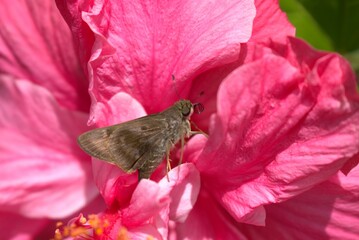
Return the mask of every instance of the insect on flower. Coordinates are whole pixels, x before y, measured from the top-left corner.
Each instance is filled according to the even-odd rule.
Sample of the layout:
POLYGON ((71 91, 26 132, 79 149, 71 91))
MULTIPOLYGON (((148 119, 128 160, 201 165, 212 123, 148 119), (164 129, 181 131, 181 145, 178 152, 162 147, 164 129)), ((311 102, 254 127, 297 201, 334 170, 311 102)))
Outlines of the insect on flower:
POLYGON ((194 111, 199 113, 203 111, 203 105, 199 103, 194 104, 187 100, 180 100, 167 109, 159 113, 146 116, 116 125, 95 129, 84 133, 78 137, 78 143, 85 152, 94 157, 116 165, 126 172, 131 173, 138 170, 138 179, 149 178, 162 161, 165 155, 167 160, 167 173, 170 169, 169 156, 171 148, 178 142, 181 141, 181 154, 180 161, 182 161, 183 153, 184 139, 201 132, 191 130, 190 117, 194 111))

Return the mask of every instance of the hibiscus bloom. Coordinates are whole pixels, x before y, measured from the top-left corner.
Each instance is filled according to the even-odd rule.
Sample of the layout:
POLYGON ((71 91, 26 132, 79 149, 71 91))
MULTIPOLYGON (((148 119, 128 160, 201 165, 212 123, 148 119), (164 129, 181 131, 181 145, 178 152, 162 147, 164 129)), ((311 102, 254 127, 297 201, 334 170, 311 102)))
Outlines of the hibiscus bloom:
MULTIPOLYGON (((269 181, 269 186, 263 183, 263 188, 253 189, 252 184, 259 186, 257 179, 270 164, 290 151, 293 143, 301 138, 299 131, 307 128, 305 124, 299 125, 306 115, 311 113, 316 97, 316 90, 322 83, 309 84, 299 81, 307 78, 306 65, 313 67, 310 63, 314 59, 305 59, 302 67, 298 51, 287 51, 295 56, 291 59, 283 53, 286 46, 291 47, 299 47, 301 43, 285 43, 285 36, 294 32, 273 2, 256 2, 257 17, 254 22, 253 33, 250 39, 250 44, 240 47, 241 40, 234 37, 239 30, 228 23, 231 38, 226 39, 227 45, 219 51, 213 45, 222 46, 209 39, 205 27, 202 36, 188 30, 188 39, 196 39, 190 47, 185 48, 187 42, 177 45, 187 50, 178 51, 177 46, 167 40, 172 35, 183 36, 175 31, 163 36, 161 21, 158 31, 149 31, 145 36, 152 36, 168 44, 163 46, 166 51, 156 51, 148 52, 145 38, 138 39, 136 30, 146 26, 151 30, 156 27, 137 11, 135 4, 117 6, 113 3, 99 4, 79 14, 76 3, 69 4, 67 10, 72 15, 71 24, 80 23, 76 20, 80 15, 95 34, 95 49, 90 62, 92 77, 91 91, 93 102, 90 123, 95 123, 101 126, 116 123, 161 110, 171 104, 176 96, 170 82, 171 73, 175 74, 179 87, 181 96, 192 99, 202 94, 201 102, 206 106, 206 114, 197 117, 196 121, 201 128, 210 132, 208 141, 200 137, 196 137, 190 141, 186 150, 186 160, 195 164, 201 175, 202 186, 199 199, 187 222, 193 222, 192 216, 204 216, 197 213, 198 206, 204 206, 207 212, 217 206, 213 219, 224 219, 217 216, 228 212, 235 221, 259 225, 264 225, 265 211, 263 205, 280 202, 297 195, 336 173, 350 157, 343 159, 336 157, 322 167, 334 167, 324 174, 321 168, 296 175, 292 176, 293 182, 302 177, 316 177, 315 173, 320 172, 320 177, 311 183, 300 186, 292 194, 284 197, 288 193, 279 191, 274 186, 280 189, 281 185, 275 185, 269 181), (280 49, 260 44, 270 37, 275 43, 284 44, 280 49), (209 51, 202 54, 192 54, 203 44, 202 37, 206 39, 205 43, 209 51), (242 115, 242 119, 231 112, 235 116, 233 121, 228 112, 232 105, 242 115), (263 73, 259 74, 252 70, 257 79, 245 72, 247 68, 262 69, 263 73), (281 58, 271 59, 262 59, 267 50, 274 56, 282 54, 281 58), (285 84, 281 92, 272 92, 282 80, 285 84), (293 142, 274 144, 291 135, 293 142), (253 202, 249 202, 247 198, 248 194, 259 194, 253 202), (265 72, 268 65, 275 64, 274 72, 265 72), (253 115, 246 116, 246 112, 259 108, 253 115), (253 126, 252 118, 258 119, 258 125, 253 126), (190 55, 193 61, 183 63, 190 55), (249 133, 247 141, 240 136, 249 133), (171 64, 168 59, 176 59, 176 64, 171 64), (298 104, 298 112, 290 111, 298 104), (116 18, 111 22, 113 16, 121 16, 121 20, 116 18), (275 36, 270 36, 267 32, 276 32, 275 36), (160 57, 163 52, 167 54, 166 58, 160 57), (182 76, 186 76, 186 82, 181 81, 182 76), (145 80, 149 76, 157 76, 149 80, 145 80), (100 23, 109 28, 100 28, 100 23), (169 69, 158 66, 173 66, 169 69), (290 91, 299 91, 297 96, 290 91), (265 120, 270 124, 265 129, 265 120), (276 138, 270 135, 279 132, 276 138), (292 60, 295 67, 288 65, 292 60), (268 84, 261 89, 264 81, 268 84), (154 53, 155 58, 147 56, 154 53), (174 52, 172 58, 167 55, 174 52), (245 126, 252 130, 245 131, 245 126), (105 9, 112 8, 111 13, 105 9), (157 98, 158 94, 165 98, 157 98), (268 97, 260 98, 261 94, 268 97), (340 164, 335 160, 342 160, 340 164), (259 133, 263 135, 261 140, 259 133)), ((120 170, 111 170, 112 166, 94 160, 95 174, 99 188, 109 206, 119 202, 126 206, 128 196, 124 193, 123 180, 119 181, 120 170)), ((78 26, 73 28, 76 35, 84 36, 89 31, 78 26)), ((84 47, 89 46, 89 41, 81 38, 78 45, 84 47)), ((157 181, 164 176, 161 170, 152 178, 157 181)), ((177 9, 178 16, 173 16, 178 22, 183 13, 177 9)), ((217 22, 211 21, 211 29, 217 29, 217 22)), ((358 146, 354 146, 353 152, 348 151, 349 156, 354 154, 358 146)), ((310 55, 314 51, 308 48, 304 51, 310 55)), ((219 236, 225 232, 233 237, 225 227, 219 236)), ((172 5, 166 5, 166 9, 171 13, 172 5)), ((283 186, 290 188, 294 186, 288 182, 283 186)), ((295 154, 292 152, 293 161, 289 164, 295 164, 295 154)), ((180 230, 182 224, 178 224, 179 234, 183 234, 180 230)), ((223 34, 219 41, 227 37, 223 34)), ((312 139, 314 135, 309 135, 307 139, 312 139)), ((342 151, 347 152, 347 148, 343 147, 342 151)), ((222 25, 222 34, 226 32, 222 25)), ((195 235, 195 239, 204 235, 195 235)), ((226 227, 233 230, 233 225, 226 227)), ((169 13, 161 11, 164 16, 169 13)), ((197 17, 195 11, 191 16, 197 17)), ((181 43, 182 38, 176 39, 181 43)))
MULTIPOLYGON (((287 43, 284 36, 293 34, 293 30, 283 17, 276 4, 270 1, 256 1, 257 14, 253 26, 254 6, 251 1, 244 1, 197 4, 192 2, 150 4, 105 2, 99 1, 89 6, 81 2, 71 2, 66 6, 60 2, 58 4, 72 29, 81 53, 82 66, 89 66, 90 92, 92 99, 90 122, 102 126, 120 122, 162 110, 178 99, 176 89, 182 98, 197 99, 206 106, 206 113, 193 118, 209 135, 209 139, 197 135, 186 144, 185 163, 169 172, 170 182, 164 178, 164 169, 160 167, 151 180, 143 180, 137 185, 137 176, 125 174, 117 168, 97 160, 93 159, 95 181, 107 205, 107 210, 87 222, 81 217, 70 222, 86 233, 101 238, 129 237, 142 239, 146 237, 167 238, 170 227, 170 237, 209 238, 239 238, 263 236, 272 229, 279 231, 282 225, 269 219, 269 224, 262 234, 248 224, 264 225, 267 204, 280 203, 268 208, 269 216, 275 217, 281 208, 306 198, 302 195, 316 190, 324 180, 350 190, 350 180, 344 181, 337 171, 348 162, 355 162, 355 155, 358 151, 357 132, 357 95, 353 78, 347 64, 337 55, 317 53, 298 40, 290 39, 287 43), (176 76, 175 88, 171 79, 172 74, 176 76), (274 42, 266 42, 271 37, 274 42)), ((10 84, 6 92, 21 92, 10 84)), ((76 131, 70 128, 71 134, 76 135, 76 131)), ((336 206, 339 211, 346 205, 336 206)), ((346 199, 352 201, 355 197, 346 199)))
MULTIPOLYGON (((153 9, 151 4, 144 6, 143 12, 150 11, 153 16, 142 15, 140 19, 137 11, 142 8, 134 3, 121 5, 110 2, 99 2, 93 6, 83 7, 79 13, 78 3, 68 3, 67 8, 60 4, 65 16, 72 14, 72 18, 66 18, 74 31, 74 36, 83 36, 89 33, 89 28, 81 28, 83 19, 94 33, 95 38, 78 38, 80 49, 90 46, 95 46, 89 62, 91 77, 90 93, 93 101, 91 110, 90 123, 95 123, 99 126, 112 124, 139 117, 147 113, 157 112, 171 105, 178 97, 188 95, 182 92, 185 80, 199 73, 201 68, 206 69, 230 62, 238 57, 240 43, 247 41, 250 35, 252 23, 255 12, 254 5, 249 1, 237 1, 231 9, 229 5, 209 4, 182 3, 182 10, 178 9, 178 3, 166 3, 153 9), (165 21, 158 22, 158 26, 152 26, 150 22, 144 23, 150 28, 141 33, 149 38, 139 38, 138 34, 143 28, 143 21, 148 21, 155 16, 159 18, 170 18, 178 24, 165 21), (108 29, 100 28, 96 19, 107 19, 116 18, 121 15, 120 21, 107 21, 108 29), (152 52, 145 48, 146 44, 152 44, 152 37, 159 40, 152 46, 164 50, 152 52), (206 54, 199 54, 203 50, 200 46, 204 44, 208 47, 211 39, 215 40, 206 54), (142 49, 138 56, 133 60, 130 53, 142 49), (158 9, 166 9, 162 16, 156 16, 158 9), (176 76, 176 88, 171 80, 171 74, 176 76), (224 37, 218 38, 215 32, 220 30, 224 37), (195 62, 191 63, 190 59, 194 56, 199 56, 195 62), (173 54, 172 63, 167 60, 172 57, 165 53, 173 54), (172 29, 174 35, 168 34, 168 28, 172 29), (204 12, 207 17, 199 21, 204 12), (233 27, 238 24, 243 26, 240 28, 233 27), (152 65, 147 61, 155 61, 152 65), (154 27, 160 28, 154 32, 154 27), (182 90, 176 93, 175 89, 182 90), (162 99, 156 96, 163 95, 162 99), (172 41, 175 37, 177 42, 172 41), (165 68, 161 67, 164 62, 165 68), (213 14, 210 18, 209 12, 213 14)), ((131 201, 138 201, 131 194, 137 181, 135 177, 124 175, 119 169, 94 159, 95 180, 111 211, 115 207, 120 217, 127 205, 131 206, 131 201)), ((181 218, 178 214, 185 215, 179 207, 170 211, 171 218, 181 218)), ((131 230, 130 220, 123 221, 118 217, 118 223, 131 230)), ((156 180, 163 178, 163 172, 159 173, 156 180)), ((199 185, 198 181, 192 184, 195 190, 199 185)), ((188 167, 194 175, 197 171, 192 167, 188 167)), ((180 171, 185 173, 187 168, 185 164, 180 171)), ((181 197, 173 196, 170 201, 175 201, 181 197)), ((196 197, 196 192, 191 191, 192 199, 196 197)), ((141 182, 135 192, 146 182, 141 182)), ((162 233, 163 238, 167 235, 162 233)))
MULTIPOLYGON (((209 139, 199 135, 191 139, 186 146, 185 160, 192 163, 200 173, 201 190, 193 210, 180 220, 170 217, 173 236, 194 238, 231 238, 246 237, 245 224, 264 225, 266 213, 265 205, 282 202, 295 197, 329 179, 354 158, 358 151, 357 130, 357 96, 352 72, 345 61, 336 55, 317 52, 295 39, 286 40, 284 36, 293 34, 293 30, 278 9, 277 5, 270 1, 256 1, 257 14, 251 36, 245 34, 251 24, 249 2, 239 1, 229 8, 225 5, 218 6, 214 3, 201 5, 186 3, 179 5, 161 2, 156 6, 149 4, 140 6, 135 2, 119 5, 112 2, 98 2, 93 6, 86 6, 72 3, 62 7, 64 16, 71 16, 68 20, 76 36, 84 36, 92 31, 95 38, 78 38, 79 47, 88 53, 88 46, 95 46, 89 62, 91 77, 90 91, 92 98, 90 122, 102 126, 120 122, 162 110, 171 105, 178 97, 169 76, 175 75, 177 88, 181 97, 200 100, 206 107, 206 113, 193 118, 202 129, 209 132, 209 139), (90 28, 82 28, 82 19, 90 28), (208 230, 208 223, 217 228, 208 230), (171 19, 170 25, 161 19, 171 19), (239 44, 250 40, 246 46, 239 44), (195 226, 196 231, 187 231, 195 226), (210 10, 212 14, 202 14, 210 10)), ((120 220, 126 204, 130 207, 136 194, 131 196, 136 180, 135 176, 126 176, 118 169, 94 159, 96 182, 109 207, 117 217, 116 225, 126 226, 125 219, 120 220)), ((151 179, 158 181, 163 178, 164 170, 160 168, 151 179)), ((152 236, 168 237, 158 232, 152 236)), ((147 219, 143 224, 156 221, 147 219)), ((141 189, 141 181, 137 188, 141 189)), ((159 211, 153 217, 157 218, 159 211)))

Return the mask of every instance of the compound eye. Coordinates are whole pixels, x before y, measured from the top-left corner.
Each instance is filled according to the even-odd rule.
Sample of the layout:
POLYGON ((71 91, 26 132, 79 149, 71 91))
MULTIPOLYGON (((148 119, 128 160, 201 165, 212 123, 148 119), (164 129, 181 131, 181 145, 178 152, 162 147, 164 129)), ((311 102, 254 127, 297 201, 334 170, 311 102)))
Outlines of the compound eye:
POLYGON ((190 115, 192 110, 192 108, 188 106, 183 106, 182 111, 182 115, 186 117, 190 115))

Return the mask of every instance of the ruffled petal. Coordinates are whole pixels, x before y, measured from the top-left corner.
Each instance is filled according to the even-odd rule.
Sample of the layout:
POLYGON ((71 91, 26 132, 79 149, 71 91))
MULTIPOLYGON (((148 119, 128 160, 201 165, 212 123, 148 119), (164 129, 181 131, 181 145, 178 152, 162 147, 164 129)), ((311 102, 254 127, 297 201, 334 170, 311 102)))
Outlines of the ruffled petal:
MULTIPOLYGON (((219 88, 217 112, 210 130, 210 137, 196 165, 200 171, 207 189, 217 189, 212 193, 238 221, 247 222, 248 218, 243 217, 267 203, 283 201, 300 193, 327 179, 334 174, 359 151, 359 99, 355 89, 355 80, 347 62, 335 54, 317 54, 312 50, 305 56, 298 50, 307 47, 301 41, 292 39, 286 55, 282 57, 267 51, 257 61, 247 64, 231 73, 219 88), (290 56, 290 61, 285 60, 285 56, 290 56)), ((250 217, 250 224, 264 224, 264 215, 259 212, 257 220, 250 217)))
MULTIPOLYGON (((97 123, 97 118, 103 114, 97 106, 97 103, 107 104, 108 100, 117 92, 124 91, 136 98, 145 108, 150 113, 157 112, 167 107, 180 97, 187 96, 192 81, 196 75, 210 68, 236 60, 240 49, 240 43, 247 42, 251 35, 253 18, 255 14, 255 9, 253 1, 247 0, 238 0, 236 1, 214 1, 210 2, 178 1, 160 1, 155 4, 136 1, 120 3, 116 1, 97 1, 90 6, 76 2, 68 4, 65 12, 69 13, 76 19, 80 17, 86 22, 95 35, 95 41, 92 55, 90 61, 91 86, 90 90, 93 102, 92 121, 97 123), (176 77, 175 88, 171 75, 176 77), (81 17, 78 11, 83 11, 81 17), (176 89, 182 90, 176 94, 176 89)), ((75 28, 75 36, 81 36, 82 26, 75 28)))
MULTIPOLYGON (((170 216, 174 221, 184 221, 192 208, 196 201, 199 189, 199 173, 192 164, 184 164, 174 169, 168 173, 169 180, 166 176, 158 183, 145 179, 141 180, 136 187, 133 192, 118 192, 117 195, 127 195, 128 201, 116 202, 103 214, 101 218, 109 223, 104 230, 104 236, 108 236, 113 238, 121 234, 128 236, 132 239, 138 239, 145 238, 150 236, 157 239, 166 239, 168 235, 168 224, 170 216)), ((123 200, 125 197, 121 197, 123 200)))
POLYGON ((355 168, 347 177, 340 173, 334 176, 329 180, 294 198, 282 203, 266 206, 267 214, 266 227, 256 227, 248 225, 241 225, 239 229, 243 230, 250 239, 266 239, 270 236, 275 239, 287 239, 288 237, 298 239, 341 239, 346 240, 357 239, 359 236, 359 230, 357 227, 359 224, 359 188, 358 184, 359 178, 359 168, 355 168))
POLYGON ((0 126, 1 136, 6 141, 0 141, 0 150, 1 154, 0 161, 1 166, 0 171, 0 209, 15 212, 30 217, 40 217, 59 218, 67 216, 85 205, 97 195, 97 190, 92 182, 91 163, 90 158, 86 156, 76 144, 76 137, 86 129, 85 124, 88 115, 82 113, 65 109, 58 104, 49 91, 28 81, 14 79, 6 76, 0 76, 0 101, 2 105, 0 109, 0 126))
POLYGON ((294 36, 295 29, 288 20, 284 12, 280 10, 277 0, 255 0, 256 10, 256 17, 254 18, 252 34, 247 44, 242 44, 240 54, 237 60, 226 65, 211 69, 200 74, 200 76, 196 77, 192 85, 189 98, 202 103, 205 107, 205 111, 198 115, 194 114, 192 117, 193 120, 202 130, 207 131, 209 124, 208 118, 217 111, 217 94, 218 88, 223 80, 235 69, 244 64, 249 59, 248 55, 251 55, 251 48, 256 48, 258 43, 264 43, 273 40, 283 43, 287 42, 287 36, 294 36))
POLYGON ((149 180, 141 180, 134 192, 128 207, 122 211, 122 224, 130 229, 131 233, 140 229, 134 230, 139 226, 146 224, 144 223, 152 222, 152 225, 156 226, 157 231, 165 238, 168 234, 168 220, 171 218, 176 221, 184 221, 192 208, 196 201, 200 186, 199 183, 199 174, 192 164, 184 164, 169 171, 169 181, 165 176, 159 183, 155 183, 149 180))

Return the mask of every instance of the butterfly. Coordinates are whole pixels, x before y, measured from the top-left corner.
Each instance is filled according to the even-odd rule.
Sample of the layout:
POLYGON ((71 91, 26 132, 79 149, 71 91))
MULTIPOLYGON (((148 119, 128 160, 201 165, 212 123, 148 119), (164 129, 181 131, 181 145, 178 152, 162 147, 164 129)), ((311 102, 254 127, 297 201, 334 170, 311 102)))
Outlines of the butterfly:
POLYGON ((180 100, 167 109, 159 113, 149 115, 123 123, 106 127, 94 129, 84 133, 78 137, 78 142, 81 148, 91 156, 115 165, 127 173, 131 173, 138 170, 138 179, 149 178, 162 161, 165 155, 167 160, 167 173, 170 169, 170 161, 169 156, 171 150, 175 144, 181 141, 181 161, 183 157, 183 153, 184 139, 199 132, 191 130, 190 118, 196 108, 199 112, 203 111, 203 106, 199 103, 194 104, 187 100, 180 100))

